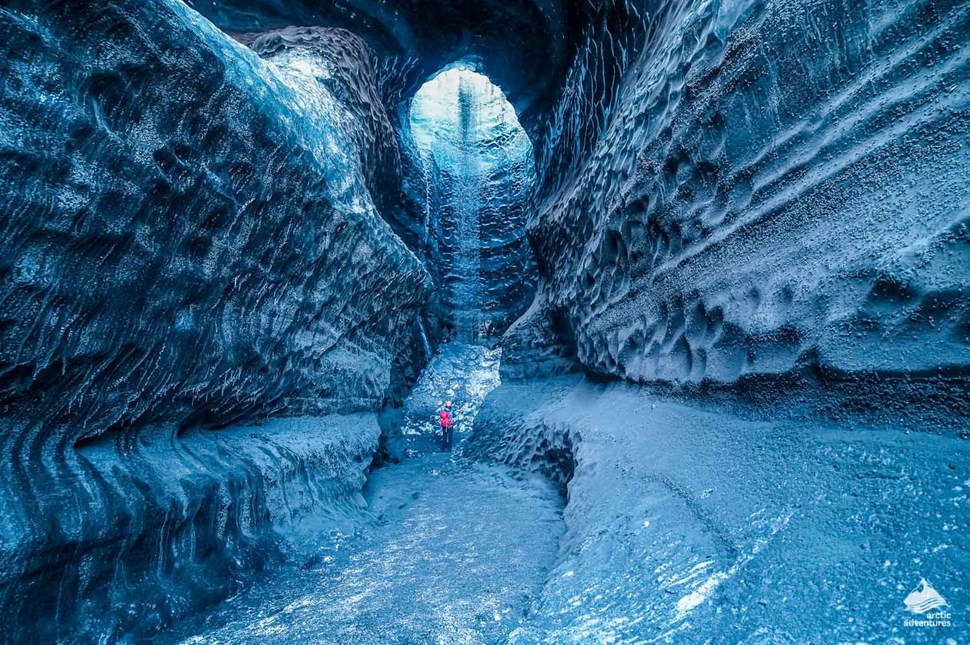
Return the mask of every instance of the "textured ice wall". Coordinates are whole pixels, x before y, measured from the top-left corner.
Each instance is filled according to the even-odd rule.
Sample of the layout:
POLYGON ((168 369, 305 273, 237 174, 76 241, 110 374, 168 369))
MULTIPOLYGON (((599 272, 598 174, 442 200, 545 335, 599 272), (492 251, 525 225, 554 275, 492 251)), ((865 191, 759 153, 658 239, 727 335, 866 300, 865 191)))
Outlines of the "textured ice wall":
MULTIPOLYGON (((431 257, 409 234, 407 209, 414 207, 407 197, 404 180, 411 158, 399 151, 399 140, 379 95, 370 52, 361 40, 346 30, 314 27, 289 27, 284 29, 234 36, 260 55, 300 97, 300 101, 311 107, 311 119, 333 121, 345 125, 341 133, 347 152, 363 177, 377 211, 423 263, 423 267, 433 278, 437 273, 437 257, 431 257)), ((388 339, 399 348, 390 369, 390 384, 385 390, 385 402, 397 405, 401 403, 422 369, 427 363, 441 334, 435 306, 441 296, 432 289, 433 299, 425 292, 420 299, 422 306, 396 318, 388 339)))
POLYGON ((380 430, 373 412, 312 418, 271 419, 262 426, 176 432, 170 427, 143 428, 135 435, 108 435, 58 457, 56 468, 44 471, 27 463, 6 483, 4 494, 21 485, 20 507, 4 502, 3 576, 0 580, 0 621, 10 642, 98 641, 145 635, 206 605, 221 601, 260 571, 280 562, 290 551, 281 537, 294 538, 314 529, 313 540, 319 545, 328 527, 351 521, 357 515, 366 471, 377 447, 380 430), (48 512, 52 503, 59 504, 57 515, 24 515, 28 510, 48 512))
POLYGON ((4 149, 4 354, 7 414, 43 411, 50 420, 74 423, 78 437, 155 418, 229 421, 270 412, 374 408, 382 402, 405 320, 422 306, 427 289, 425 271, 377 215, 368 191, 355 138, 369 120, 339 95, 352 90, 335 74, 332 92, 313 101, 287 85, 276 72, 176 3, 141 8, 124 5, 89 14, 67 9, 3 13, 7 29, 4 149))
POLYGON ((719 2, 651 3, 642 23, 619 33, 602 28, 578 58, 563 98, 537 148, 544 189, 539 216, 529 230, 545 275, 540 301, 509 335, 505 351, 506 375, 526 374, 537 362, 555 370, 567 369, 572 353, 591 372, 646 382, 749 384, 758 377, 796 374, 806 382, 848 391, 859 385, 857 404, 881 396, 889 406, 917 402, 966 415, 966 385, 970 354, 970 245, 968 237, 968 120, 970 8, 962 2, 907 0, 862 3, 728 0, 719 2), (596 93, 591 78, 622 72, 615 98, 596 93), (571 145, 578 153, 561 160, 571 145))
POLYGON ((303 449, 281 456, 279 468, 257 463, 277 432, 271 427, 247 449, 190 433, 170 445, 171 461, 185 475, 165 483, 166 455, 156 464, 142 430, 222 426, 278 415, 317 415, 378 409, 398 383, 413 318, 427 300, 428 274, 378 215, 371 193, 390 145, 376 116, 361 43, 344 32, 319 37, 313 58, 286 52, 269 65, 175 0, 121 1, 102 6, 53 2, 7 2, 0 10, 0 195, 0 526, 0 603, 4 623, 55 630, 70 629, 79 612, 103 610, 107 601, 122 615, 128 602, 158 602, 158 620, 190 609, 193 601, 224 595, 252 555, 247 545, 263 532, 280 478, 274 472, 317 461, 331 466, 368 454, 373 425, 359 424, 356 448, 328 453, 332 424, 319 425, 303 449), (199 595, 192 591, 191 578, 210 576, 199 595))
POLYGON ((378 212, 383 214, 384 208, 392 206, 398 198, 401 184, 401 161, 392 126, 378 93, 370 53, 364 42, 346 30, 314 27, 290 27, 285 29, 236 36, 276 70, 286 82, 320 117, 345 124, 342 134, 359 156, 359 166, 378 212))

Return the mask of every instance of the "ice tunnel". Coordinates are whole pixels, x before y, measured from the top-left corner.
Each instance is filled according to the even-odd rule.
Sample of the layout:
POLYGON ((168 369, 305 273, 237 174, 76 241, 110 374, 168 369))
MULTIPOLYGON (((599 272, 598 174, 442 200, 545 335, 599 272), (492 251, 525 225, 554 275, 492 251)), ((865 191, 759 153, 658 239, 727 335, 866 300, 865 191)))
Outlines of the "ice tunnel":
POLYGON ((3 642, 383 643, 960 642, 970 641, 970 184, 970 4, 954 0, 137 0, 5 0, 0 6, 0 635, 3 642))

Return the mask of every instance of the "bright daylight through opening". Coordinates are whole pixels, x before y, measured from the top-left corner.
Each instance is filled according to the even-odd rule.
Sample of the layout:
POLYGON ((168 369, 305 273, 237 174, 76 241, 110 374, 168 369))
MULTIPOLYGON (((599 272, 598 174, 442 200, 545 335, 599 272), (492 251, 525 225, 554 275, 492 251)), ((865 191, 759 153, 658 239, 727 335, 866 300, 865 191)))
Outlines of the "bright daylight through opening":
POLYGON ((412 100, 410 115, 411 132, 420 157, 425 189, 425 227, 431 236, 436 231, 441 237, 445 311, 459 341, 469 341, 500 333, 522 312, 532 288, 531 254, 524 240, 524 228, 535 182, 532 144, 519 123, 516 112, 503 93, 488 77, 460 64, 444 70, 423 85, 412 100))

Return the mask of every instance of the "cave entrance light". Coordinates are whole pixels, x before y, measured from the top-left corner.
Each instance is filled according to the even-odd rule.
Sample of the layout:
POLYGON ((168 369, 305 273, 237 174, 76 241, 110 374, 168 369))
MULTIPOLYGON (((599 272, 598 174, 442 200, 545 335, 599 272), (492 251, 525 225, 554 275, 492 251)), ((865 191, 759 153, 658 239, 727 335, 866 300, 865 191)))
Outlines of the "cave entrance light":
POLYGON ((440 240, 445 310, 460 340, 467 341, 504 331, 532 296, 532 285, 527 274, 534 265, 523 233, 535 183, 533 147, 503 92, 486 76, 466 66, 456 65, 443 70, 423 85, 412 100, 409 126, 425 172, 425 234, 440 240))

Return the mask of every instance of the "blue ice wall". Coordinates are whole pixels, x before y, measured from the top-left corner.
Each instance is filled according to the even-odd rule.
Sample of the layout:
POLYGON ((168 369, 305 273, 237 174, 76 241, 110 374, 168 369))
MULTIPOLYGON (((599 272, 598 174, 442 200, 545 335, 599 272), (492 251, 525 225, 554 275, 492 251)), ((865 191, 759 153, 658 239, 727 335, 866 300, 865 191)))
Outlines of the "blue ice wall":
MULTIPOLYGON (((123 1, 101 4, 13 1, 0 8, 0 195, 0 582, 0 623, 26 630, 6 635, 15 639, 60 637, 94 616, 93 628, 158 623, 229 593, 239 576, 258 565, 282 506, 270 500, 296 476, 303 490, 334 479, 339 490, 355 488, 376 444, 376 425, 359 422, 351 447, 329 448, 344 431, 337 421, 309 426, 299 447, 275 425, 222 437, 188 430, 260 421, 271 416, 316 416, 377 411, 392 394, 412 330, 429 290, 427 272, 378 215, 370 188, 378 184, 377 161, 393 147, 369 104, 375 92, 362 43, 345 31, 324 36, 313 55, 266 63, 175 0, 123 1)), ((326 506, 333 500, 310 494, 308 503, 326 506)))
POLYGON ((538 148, 543 187, 539 216, 529 233, 544 268, 540 299, 508 335, 503 362, 506 376, 568 370, 577 363, 590 372, 642 382, 739 387, 748 394, 789 396, 796 388, 838 393, 846 406, 900 412, 945 409, 932 422, 948 425, 967 414, 967 377, 970 366, 970 252, 967 185, 970 76, 966 41, 970 20, 967 3, 926 0, 850 3, 777 1, 652 3, 626 31, 612 32, 605 21, 581 52, 538 148), (614 75, 621 79, 612 95, 597 94, 594 79, 614 75))

